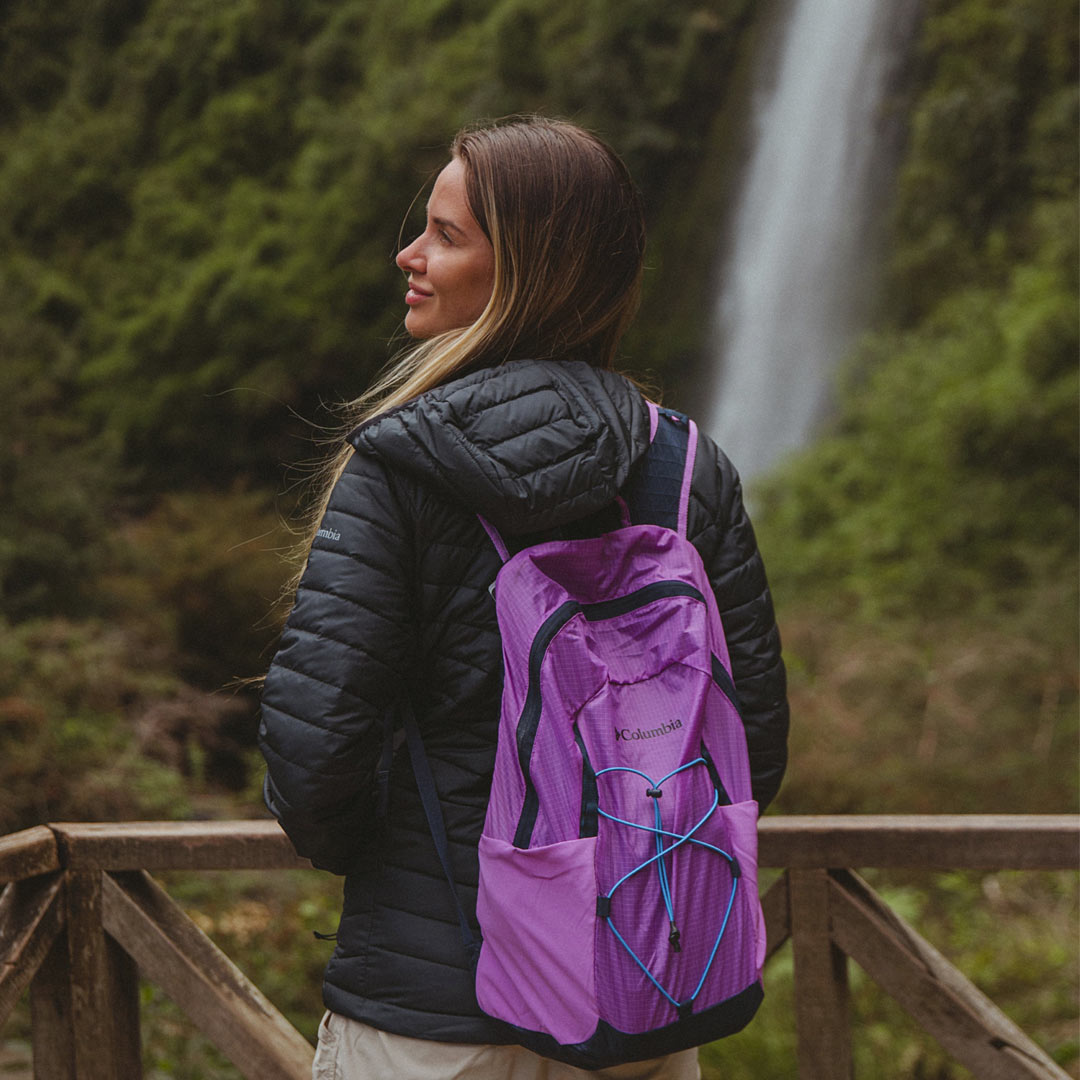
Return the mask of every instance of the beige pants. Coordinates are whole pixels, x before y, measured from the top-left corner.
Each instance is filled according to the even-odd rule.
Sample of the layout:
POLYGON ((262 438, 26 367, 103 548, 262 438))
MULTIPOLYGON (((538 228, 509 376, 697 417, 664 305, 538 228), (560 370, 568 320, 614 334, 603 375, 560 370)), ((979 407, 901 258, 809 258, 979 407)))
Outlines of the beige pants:
POLYGON ((696 1050, 689 1050, 658 1059, 592 1072, 583 1071, 536 1055, 520 1047, 449 1043, 410 1038, 382 1031, 328 1011, 319 1028, 318 1044, 312 1071, 313 1080, 587 1080, 700 1080, 696 1050))

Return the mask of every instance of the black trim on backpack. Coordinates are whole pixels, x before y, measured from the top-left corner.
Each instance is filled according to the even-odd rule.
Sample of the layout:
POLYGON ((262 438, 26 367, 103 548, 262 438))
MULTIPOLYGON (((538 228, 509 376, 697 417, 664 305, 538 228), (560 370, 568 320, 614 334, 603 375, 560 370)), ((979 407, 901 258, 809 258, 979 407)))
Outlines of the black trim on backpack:
POLYGON ((704 761, 711 781, 717 793, 720 805, 731 805, 732 801, 724 786, 714 761, 702 739, 699 749, 700 755, 704 761))
POLYGON ((687 583, 673 580, 650 583, 624 596, 579 606, 587 621, 601 621, 620 616, 659 599, 680 596, 686 596, 704 602, 704 596, 697 588, 687 583))
POLYGON ((729 700, 741 717, 742 712, 736 688, 730 675, 716 655, 710 654, 713 680, 729 700))
POLYGON ((599 815, 598 809, 599 797, 596 773, 591 764, 586 747, 576 721, 573 726, 575 741, 581 751, 583 768, 582 781, 582 796, 579 834, 579 838, 597 836, 599 815))
POLYGON ((738 1032, 753 1018, 764 996, 761 981, 756 981, 739 993, 701 1012, 688 1015, 662 1027, 638 1034, 624 1033, 601 1020, 592 1036, 580 1043, 568 1045, 558 1044, 550 1035, 508 1025, 521 1045, 534 1052, 579 1068, 595 1070, 623 1063, 659 1057, 701 1045, 738 1032))

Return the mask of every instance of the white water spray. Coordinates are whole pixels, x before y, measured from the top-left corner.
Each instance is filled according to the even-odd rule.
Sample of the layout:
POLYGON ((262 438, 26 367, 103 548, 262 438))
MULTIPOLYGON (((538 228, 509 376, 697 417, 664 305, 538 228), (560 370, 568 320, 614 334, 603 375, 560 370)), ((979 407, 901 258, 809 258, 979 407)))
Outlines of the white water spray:
POLYGON ((736 208, 713 339, 721 358, 717 394, 707 426, 746 477, 764 470, 782 455, 804 443, 827 409, 831 373, 863 323, 873 275, 873 226, 889 171, 880 168, 888 126, 881 123, 882 104, 892 66, 909 39, 914 5, 907 0, 794 0, 776 57, 779 66, 772 89, 755 108, 753 149, 736 208))

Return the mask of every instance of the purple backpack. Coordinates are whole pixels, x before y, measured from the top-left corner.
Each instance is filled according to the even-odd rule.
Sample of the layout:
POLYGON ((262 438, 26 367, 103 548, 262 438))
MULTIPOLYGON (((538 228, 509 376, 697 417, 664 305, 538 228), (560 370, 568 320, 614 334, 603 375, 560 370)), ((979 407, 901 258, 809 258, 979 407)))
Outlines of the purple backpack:
POLYGON ((493 527, 484 524, 505 561, 494 586, 505 676, 493 785, 479 851, 480 875, 477 914, 483 938, 476 967, 477 1000, 484 1012, 513 1026, 519 1043, 543 1055, 589 1069, 649 1058, 706 1043, 740 1030, 761 1002, 765 933, 757 887, 756 847, 757 805, 752 798, 746 741, 717 605, 699 554, 686 537, 687 509, 697 435, 693 421, 650 404, 653 441, 622 495, 623 527, 595 538, 539 543, 511 556, 493 527))

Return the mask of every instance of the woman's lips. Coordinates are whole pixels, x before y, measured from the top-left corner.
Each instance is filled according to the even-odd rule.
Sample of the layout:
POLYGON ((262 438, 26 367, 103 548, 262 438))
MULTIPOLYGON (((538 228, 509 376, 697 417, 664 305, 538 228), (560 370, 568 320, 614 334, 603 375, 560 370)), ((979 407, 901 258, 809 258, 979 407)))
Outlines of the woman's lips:
POLYGON ((406 294, 405 299, 406 304, 411 306, 417 304, 430 297, 432 294, 419 289, 414 286, 410 286, 406 294))

